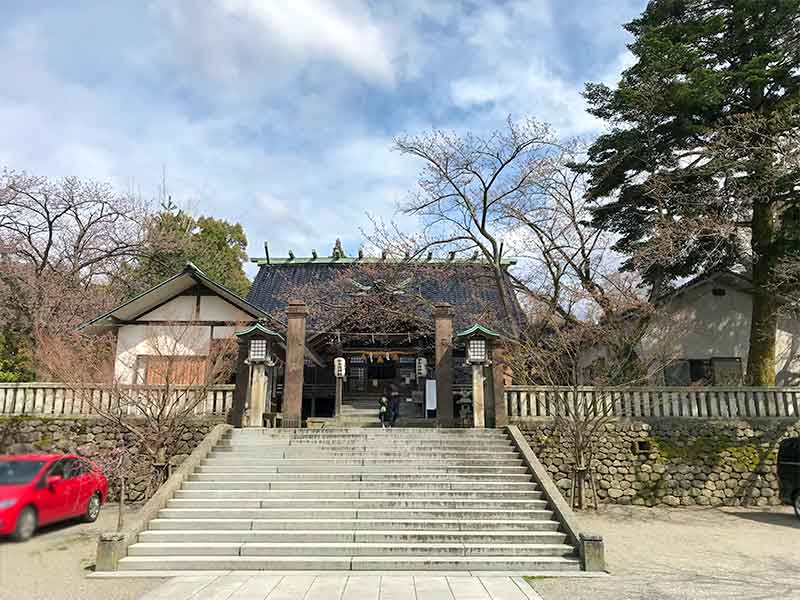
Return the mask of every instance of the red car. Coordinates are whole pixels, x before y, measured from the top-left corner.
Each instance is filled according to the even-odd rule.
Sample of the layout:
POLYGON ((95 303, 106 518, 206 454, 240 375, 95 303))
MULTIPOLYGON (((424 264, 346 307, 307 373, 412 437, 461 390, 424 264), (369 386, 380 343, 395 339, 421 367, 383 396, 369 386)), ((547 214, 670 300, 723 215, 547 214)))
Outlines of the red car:
POLYGON ((0 456, 0 536, 11 535, 15 540, 22 541, 31 537, 38 526, 81 516, 88 523, 96 520, 107 495, 107 481, 99 467, 87 459, 72 455, 31 455, 0 456))

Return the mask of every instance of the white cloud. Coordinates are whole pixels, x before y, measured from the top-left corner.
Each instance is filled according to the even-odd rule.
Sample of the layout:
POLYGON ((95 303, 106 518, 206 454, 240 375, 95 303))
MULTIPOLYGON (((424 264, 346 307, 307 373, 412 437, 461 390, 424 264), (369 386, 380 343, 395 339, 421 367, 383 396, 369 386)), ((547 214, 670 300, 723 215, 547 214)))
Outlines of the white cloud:
POLYGON ((506 65, 490 75, 464 78, 454 81, 451 88, 452 100, 457 106, 466 109, 476 109, 485 104, 484 111, 491 116, 483 118, 499 123, 508 113, 515 116, 530 115, 553 126, 559 134, 568 136, 595 131, 601 128, 602 122, 587 113, 585 101, 581 95, 581 90, 561 79, 544 65, 532 63, 528 64, 506 65))
POLYGON ((154 5, 155 10, 165 15, 169 26, 165 31, 164 45, 176 44, 176 54, 191 64, 202 68, 213 78, 228 82, 241 80, 258 72, 265 81, 289 68, 301 67, 319 61, 336 63, 372 82, 391 85, 395 77, 390 48, 386 46, 384 33, 380 25, 373 20, 366 5, 359 2, 336 2, 332 0, 214 0, 204 4, 200 11, 196 2, 177 2, 154 5))
MULTIPOLYGON (((416 0, 379 4, 364 0, 214 0, 151 2, 149 11, 120 10, 117 19, 102 22, 109 41, 100 51, 87 42, 80 63, 69 19, 85 19, 67 9, 37 10, 0 22, 0 68, 9 84, 0 89, 0 165, 58 177, 71 174, 111 181, 121 189, 137 189, 147 198, 155 195, 164 166, 172 198, 199 211, 243 223, 255 255, 267 238, 275 254, 328 249, 336 237, 355 245, 361 227, 369 226, 364 212, 391 218, 395 204, 415 185, 419 163, 390 150, 393 135, 435 127, 480 130, 500 127, 508 112, 519 118, 530 114, 552 122, 562 134, 597 130, 598 123, 584 112, 580 82, 570 77, 570 60, 556 43, 564 16, 547 3, 515 2, 491 5, 416 0)), ((613 78, 627 59, 623 51, 615 60, 602 63, 593 79, 613 78)))

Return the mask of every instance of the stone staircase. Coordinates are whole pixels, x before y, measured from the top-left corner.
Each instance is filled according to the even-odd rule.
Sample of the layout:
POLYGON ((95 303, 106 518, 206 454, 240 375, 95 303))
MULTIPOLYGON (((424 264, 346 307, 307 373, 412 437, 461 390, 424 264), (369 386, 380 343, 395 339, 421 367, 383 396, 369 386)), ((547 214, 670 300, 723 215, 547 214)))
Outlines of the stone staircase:
POLYGON ((540 490, 506 433, 500 430, 398 429, 239 429, 225 437, 132 546, 119 566, 119 570, 411 570, 509 571, 531 573, 546 571, 581 570, 574 546, 569 545, 540 490))

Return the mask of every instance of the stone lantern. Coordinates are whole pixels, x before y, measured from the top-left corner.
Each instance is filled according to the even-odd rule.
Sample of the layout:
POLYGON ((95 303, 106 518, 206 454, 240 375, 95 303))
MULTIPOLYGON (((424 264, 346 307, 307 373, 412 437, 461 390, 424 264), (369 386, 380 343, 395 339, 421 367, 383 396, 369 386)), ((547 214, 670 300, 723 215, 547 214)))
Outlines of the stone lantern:
POLYGON ((272 412, 272 390, 274 383, 270 378, 274 376, 274 368, 278 362, 278 353, 285 354, 285 341, 282 335, 266 327, 260 323, 256 323, 250 327, 235 334, 240 346, 239 358, 245 357, 240 367, 247 375, 245 393, 241 394, 237 409, 241 417, 240 423, 242 426, 259 427, 263 426, 265 414, 272 412))
POLYGON ((477 323, 471 327, 457 334, 455 338, 456 342, 465 344, 466 350, 467 364, 472 366, 472 392, 473 426, 477 428, 485 428, 485 404, 484 385, 485 381, 484 370, 491 362, 489 356, 489 349, 491 341, 500 338, 499 334, 477 323))

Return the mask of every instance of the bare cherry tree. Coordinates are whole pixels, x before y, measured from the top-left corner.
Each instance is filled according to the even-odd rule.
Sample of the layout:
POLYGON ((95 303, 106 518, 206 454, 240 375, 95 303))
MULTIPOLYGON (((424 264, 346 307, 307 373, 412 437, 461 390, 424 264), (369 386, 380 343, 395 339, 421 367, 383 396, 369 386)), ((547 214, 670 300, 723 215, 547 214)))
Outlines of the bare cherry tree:
POLYGON ((71 177, 56 181, 26 173, 5 170, 0 177, 0 325, 12 329, 33 343, 36 330, 60 328, 65 331, 77 325, 90 315, 97 314, 116 300, 108 284, 110 278, 123 264, 134 259, 142 249, 144 224, 149 212, 147 204, 128 194, 119 194, 108 184, 71 177))
POLYGON ((39 360, 69 391, 76 399, 91 407, 91 411, 114 425, 121 433, 121 440, 126 440, 121 450, 123 456, 141 455, 146 458, 150 474, 149 492, 155 490, 164 480, 172 451, 194 417, 206 402, 211 387, 229 381, 235 367, 236 342, 233 338, 211 339, 206 328, 182 324, 165 324, 154 328, 136 354, 120 353, 115 356, 116 339, 113 334, 93 336, 78 333, 56 336, 43 334, 37 345, 39 360))
MULTIPOLYGON (((541 329, 535 340, 536 347, 518 353, 532 383, 544 386, 554 421, 554 430, 567 444, 573 469, 572 475, 571 498, 574 508, 586 508, 587 488, 591 487, 596 505, 596 496, 593 458, 596 445, 610 423, 617 419, 621 411, 619 389, 659 383, 664 369, 676 358, 677 349, 670 344, 683 333, 684 324, 659 315, 656 306, 642 301, 638 293, 628 290, 615 293, 613 299, 615 310, 607 314, 598 307, 577 318, 566 319, 560 314, 545 310, 534 316, 534 321, 541 329)), ((574 306, 581 306, 581 299, 575 299, 574 306)))
MULTIPOLYGON (((431 249, 446 250, 460 254, 477 252, 491 267, 498 293, 505 311, 506 328, 515 339, 519 334, 519 325, 514 316, 514 301, 506 283, 507 275, 503 260, 507 250, 503 241, 511 226, 503 207, 527 197, 539 178, 541 166, 540 156, 556 147, 557 143, 548 126, 533 119, 516 122, 509 118, 506 127, 483 136, 435 130, 415 136, 402 136, 395 139, 395 150, 422 161, 422 168, 417 189, 400 208, 404 213, 420 219, 422 229, 418 235, 406 236, 403 240, 413 254, 422 254, 431 249)), ((376 236, 381 244, 398 231, 382 227, 376 236)))

